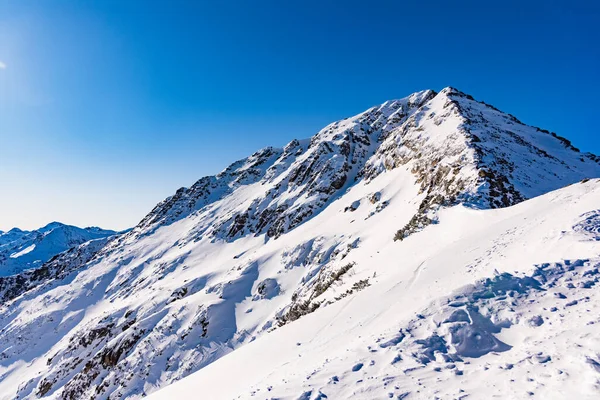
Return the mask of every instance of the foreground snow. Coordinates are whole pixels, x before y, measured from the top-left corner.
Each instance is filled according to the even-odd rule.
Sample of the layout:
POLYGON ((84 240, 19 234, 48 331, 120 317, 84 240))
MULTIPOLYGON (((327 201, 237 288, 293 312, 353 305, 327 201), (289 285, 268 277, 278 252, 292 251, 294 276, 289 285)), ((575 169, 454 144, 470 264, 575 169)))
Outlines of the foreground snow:
POLYGON ((224 357, 191 376, 156 393, 151 400, 200 397, 214 399, 249 398, 306 399, 329 398, 395 398, 422 399, 443 398, 527 398, 531 396, 544 399, 593 398, 600 396, 600 298, 599 275, 600 180, 577 184, 506 209, 475 211, 458 206, 441 212, 439 223, 404 241, 401 245, 379 246, 372 232, 361 237, 361 245, 347 257, 357 265, 356 276, 346 280, 369 277, 369 287, 272 332, 224 357))

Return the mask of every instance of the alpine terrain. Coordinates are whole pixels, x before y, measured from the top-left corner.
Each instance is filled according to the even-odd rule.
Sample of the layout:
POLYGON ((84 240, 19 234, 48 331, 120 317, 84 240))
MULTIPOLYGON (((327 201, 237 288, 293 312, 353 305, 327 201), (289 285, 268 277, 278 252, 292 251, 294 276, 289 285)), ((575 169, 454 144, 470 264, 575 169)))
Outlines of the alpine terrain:
MULTIPOLYGON (((330 124, 309 139, 292 141, 283 148, 266 148, 232 164, 216 176, 205 177, 161 202, 133 230, 79 245, 47 261, 27 264, 27 271, 4 278, 0 291, 0 399, 178 399, 325 399, 600 398, 600 157, 577 150, 567 139, 535 127, 455 89, 447 87, 438 93, 428 90, 379 105, 353 117, 330 124)), ((24 257, 43 245, 25 240, 10 249, 7 259, 24 257)), ((1 263, 4 276, 25 269, 1 263)))

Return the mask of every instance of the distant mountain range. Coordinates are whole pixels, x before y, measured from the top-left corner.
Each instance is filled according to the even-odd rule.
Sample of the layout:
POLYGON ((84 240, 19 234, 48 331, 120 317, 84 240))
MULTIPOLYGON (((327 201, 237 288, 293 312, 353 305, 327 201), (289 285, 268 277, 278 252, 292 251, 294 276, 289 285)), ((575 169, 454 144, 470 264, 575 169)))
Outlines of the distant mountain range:
POLYGON ((293 140, 283 148, 266 148, 236 162, 215 176, 208 176, 159 203, 136 227, 125 233, 60 226, 24 234, 11 231, 0 236, 3 275, 28 270, 0 279, 0 399, 31 398, 89 399, 186 398, 227 399, 337 399, 530 398, 597 398, 600 366, 600 284, 600 157, 577 150, 565 137, 531 126, 450 86, 439 92, 426 90, 376 106, 352 117, 330 124, 309 139, 293 140))
POLYGON ((39 267, 54 256, 75 246, 91 240, 104 238, 115 234, 117 232, 96 227, 81 228, 57 222, 53 222, 43 227, 32 231, 26 231, 14 228, 6 232, 0 231, 0 276, 12 275, 28 269, 39 267))

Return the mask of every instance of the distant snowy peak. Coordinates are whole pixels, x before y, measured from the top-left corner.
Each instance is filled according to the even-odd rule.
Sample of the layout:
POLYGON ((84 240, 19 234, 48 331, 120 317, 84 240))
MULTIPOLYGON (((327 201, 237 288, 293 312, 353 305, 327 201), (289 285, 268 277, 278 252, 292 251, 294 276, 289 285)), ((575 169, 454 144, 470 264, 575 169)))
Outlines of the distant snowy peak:
POLYGON ((27 269, 39 267, 57 254, 91 240, 105 238, 115 234, 117 232, 96 227, 81 228, 57 222, 53 222, 43 227, 32 231, 25 231, 15 228, 7 232, 0 233, 0 276, 6 276, 19 273, 27 269))
POLYGON ((211 205, 237 192, 235 200, 220 208, 218 217, 209 224, 195 229, 196 238, 208 235, 227 241, 250 234, 277 237, 301 224, 312 217, 359 179, 372 180, 385 170, 404 167, 414 174, 423 194, 420 211, 406 229, 397 235, 400 239, 432 221, 438 207, 462 202, 477 208, 495 208, 508 206, 586 178, 600 177, 600 157, 578 151, 568 140, 547 131, 525 125, 514 117, 449 86, 438 93, 431 90, 420 91, 402 99, 388 101, 350 118, 332 123, 308 140, 294 140, 282 149, 267 147, 245 159, 235 162, 219 174, 202 178, 191 187, 179 189, 176 194, 157 205, 134 230, 133 237, 152 233, 156 229, 193 214, 211 212, 211 205), (244 196, 242 188, 259 184, 264 190, 261 195, 244 196))

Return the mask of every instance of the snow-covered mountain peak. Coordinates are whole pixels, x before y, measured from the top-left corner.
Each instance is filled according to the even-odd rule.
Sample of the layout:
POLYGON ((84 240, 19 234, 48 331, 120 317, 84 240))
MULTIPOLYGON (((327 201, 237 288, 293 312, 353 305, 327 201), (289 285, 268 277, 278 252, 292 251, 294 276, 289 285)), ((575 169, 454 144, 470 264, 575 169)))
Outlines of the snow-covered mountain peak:
POLYGON ((558 188, 581 179, 597 176, 599 164, 596 156, 581 153, 570 145, 569 141, 554 134, 523 124, 512 115, 506 114, 485 103, 476 101, 472 96, 448 86, 422 106, 401 125, 389 130, 372 158, 366 163, 365 174, 367 179, 371 179, 383 171, 400 167, 409 168, 417 177, 422 192, 426 194, 420 207, 422 212, 397 235, 400 239, 432 221, 429 215, 439 207, 461 202, 478 208, 505 207, 558 188))
POLYGON ((47 231, 52 230, 57 228, 66 226, 65 224, 55 221, 49 223, 43 227, 38 229, 38 231, 47 231))
MULTIPOLYGON (((598 160, 571 147, 566 140, 525 124, 455 89, 447 88, 438 93, 428 90, 376 106, 354 116, 329 124, 307 140, 292 140, 282 148, 268 147, 232 164, 216 175, 204 177, 158 204, 133 230, 108 240, 87 242, 23 274, 0 280, 0 294, 5 301, 0 308, 0 339, 0 398, 139 398, 206 366, 249 342, 260 342, 258 354, 266 354, 263 336, 272 334, 284 342, 295 325, 307 335, 282 352, 282 366, 299 357, 295 352, 310 348, 312 361, 326 347, 346 354, 347 331, 366 337, 371 321, 379 321, 372 333, 386 338, 378 348, 396 349, 399 327, 407 327, 416 335, 406 341, 407 369, 414 368, 422 352, 428 362, 442 363, 433 356, 436 351, 450 357, 452 343, 446 341, 441 351, 429 348, 453 338, 449 328, 432 333, 439 318, 446 317, 449 305, 440 312, 428 308, 426 327, 416 315, 436 297, 499 272, 529 271, 534 265, 563 258, 582 259, 598 253, 596 235, 599 180, 593 180, 542 196, 538 195, 590 178, 600 177, 598 160), (395 319, 397 305, 404 311, 402 321, 395 319)), ((396 364, 388 350, 381 350, 381 363, 396 364)), ((314 362, 300 365, 303 377, 309 376, 314 362)), ((299 398, 296 381, 285 398, 299 398)), ((317 399, 318 393, 307 388, 304 398, 317 399)), ((477 311, 463 310, 467 318, 479 318, 477 311)), ((366 366, 362 360, 352 367, 354 373, 366 366)), ((208 397, 217 398, 220 391, 212 389, 208 397)))
POLYGON ((259 235, 263 233, 275 238, 308 220, 360 179, 370 181, 384 171, 401 167, 412 171, 425 194, 419 215, 398 235, 398 239, 431 222, 437 208, 461 202, 480 208, 508 206, 587 177, 596 177, 599 160, 592 155, 579 153, 567 140, 545 131, 525 125, 512 116, 504 113, 452 87, 448 87, 437 93, 432 90, 424 90, 401 99, 388 101, 349 118, 331 123, 308 140, 293 140, 282 149, 268 147, 232 164, 216 176, 202 178, 188 189, 184 188, 157 206, 134 230, 133 235, 145 234, 194 213, 201 214, 209 209, 218 217, 207 220, 200 215, 201 225, 196 231, 196 237, 208 235, 216 239, 231 240, 249 234, 259 235), (238 189, 259 184, 260 191, 243 191, 250 196, 216 212, 211 206, 229 196, 238 189))

